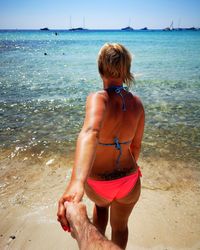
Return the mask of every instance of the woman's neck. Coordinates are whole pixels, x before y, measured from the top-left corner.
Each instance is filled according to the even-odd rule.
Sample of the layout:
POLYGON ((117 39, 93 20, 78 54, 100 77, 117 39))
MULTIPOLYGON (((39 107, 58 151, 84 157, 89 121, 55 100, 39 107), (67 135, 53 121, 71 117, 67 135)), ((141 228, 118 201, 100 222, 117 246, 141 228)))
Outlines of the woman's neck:
POLYGON ((103 82, 103 86, 105 90, 106 89, 112 86, 122 86, 123 85, 123 81, 120 79, 114 79, 102 78, 103 82))

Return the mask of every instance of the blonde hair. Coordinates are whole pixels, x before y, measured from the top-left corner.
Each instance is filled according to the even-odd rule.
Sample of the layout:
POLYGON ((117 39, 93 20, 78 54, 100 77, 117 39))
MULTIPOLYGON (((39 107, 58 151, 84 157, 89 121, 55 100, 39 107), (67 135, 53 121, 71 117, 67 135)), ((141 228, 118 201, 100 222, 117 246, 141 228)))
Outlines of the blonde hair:
POLYGON ((131 86, 134 81, 134 77, 132 73, 130 71, 132 58, 130 53, 123 45, 116 43, 111 44, 107 43, 100 49, 98 57, 98 66, 99 72, 102 76, 115 79, 120 78, 122 78, 123 82, 129 87, 131 86))

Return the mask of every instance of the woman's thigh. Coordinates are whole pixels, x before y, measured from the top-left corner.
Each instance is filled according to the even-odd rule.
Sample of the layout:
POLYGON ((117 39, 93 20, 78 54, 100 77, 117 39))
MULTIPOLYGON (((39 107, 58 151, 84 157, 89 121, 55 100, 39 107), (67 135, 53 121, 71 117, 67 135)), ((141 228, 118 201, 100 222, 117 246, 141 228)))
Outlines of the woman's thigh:
POLYGON ((128 220, 129 217, 132 211, 140 196, 141 185, 140 180, 139 178, 136 184, 126 197, 119 199, 113 201, 111 205, 110 216, 110 222, 113 229, 117 230, 121 230, 127 226, 128 220))

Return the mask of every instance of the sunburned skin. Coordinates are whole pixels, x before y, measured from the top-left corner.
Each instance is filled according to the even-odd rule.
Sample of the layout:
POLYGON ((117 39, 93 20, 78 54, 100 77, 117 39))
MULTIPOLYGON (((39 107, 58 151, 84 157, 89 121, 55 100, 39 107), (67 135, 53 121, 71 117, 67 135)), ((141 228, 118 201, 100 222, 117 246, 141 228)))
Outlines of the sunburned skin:
POLYGON ((112 176, 114 180, 117 176, 121 176, 123 171, 125 176, 127 171, 129 173, 134 172, 137 168, 138 151, 141 146, 141 140, 143 133, 143 126, 139 127, 139 123, 144 123, 143 107, 138 97, 134 96, 129 92, 127 94, 125 90, 121 91, 125 98, 126 109, 125 113, 122 109, 122 102, 121 97, 114 92, 109 92, 104 90, 97 93, 104 96, 106 104, 106 109, 103 122, 99 136, 99 142, 104 143, 113 143, 117 134, 119 142, 124 142, 132 140, 132 144, 121 144, 122 152, 120 159, 120 169, 116 169, 116 160, 119 154, 119 150, 116 150, 115 146, 108 146, 97 144, 96 153, 93 165, 90 172, 89 177, 99 180, 104 179, 105 175, 112 176))

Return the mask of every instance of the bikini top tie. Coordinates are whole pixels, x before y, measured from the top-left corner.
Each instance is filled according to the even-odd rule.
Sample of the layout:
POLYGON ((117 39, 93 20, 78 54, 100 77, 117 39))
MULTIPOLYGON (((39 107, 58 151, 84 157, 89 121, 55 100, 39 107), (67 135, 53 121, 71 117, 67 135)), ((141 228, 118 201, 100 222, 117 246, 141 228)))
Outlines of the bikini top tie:
POLYGON ((125 111, 126 111, 126 108, 125 101, 124 97, 121 92, 122 90, 126 90, 127 92, 127 88, 122 86, 111 86, 105 89, 105 90, 109 91, 110 90, 114 90, 117 94, 121 96, 122 100, 122 110, 125 111))
POLYGON ((103 143, 99 142, 100 145, 107 146, 115 146, 116 149, 119 150, 119 154, 116 161, 116 166, 118 170, 120 168, 119 163, 122 152, 121 144, 127 144, 131 143, 132 140, 123 142, 119 142, 118 138, 116 136, 114 139, 114 143, 103 143))
MULTIPOLYGON (((119 169, 119 163, 122 152, 121 144, 127 144, 131 143, 132 140, 123 142, 119 142, 118 138, 116 136, 113 143, 103 143, 99 142, 100 145, 107 146, 115 146, 116 149, 119 150, 119 154, 117 158, 116 163, 117 169, 119 169)), ((125 101, 124 97, 121 92, 123 90, 128 90, 125 87, 121 86, 112 86, 104 90, 114 90, 115 92, 121 96, 122 100, 122 110, 125 111, 126 111, 126 108, 125 101)))

